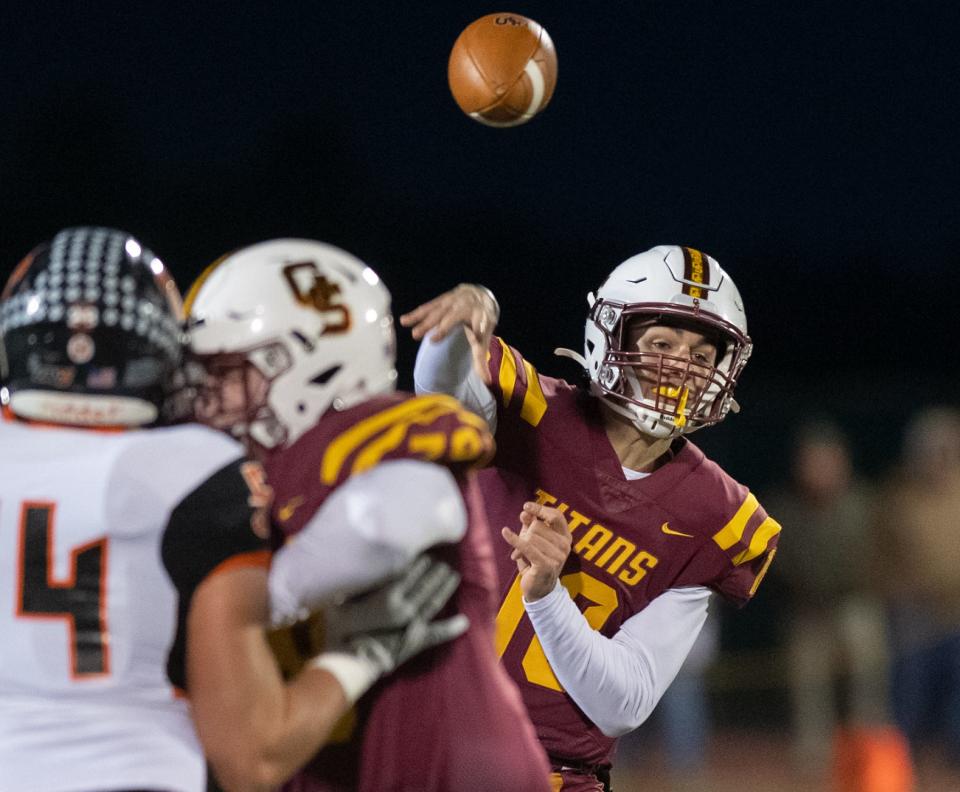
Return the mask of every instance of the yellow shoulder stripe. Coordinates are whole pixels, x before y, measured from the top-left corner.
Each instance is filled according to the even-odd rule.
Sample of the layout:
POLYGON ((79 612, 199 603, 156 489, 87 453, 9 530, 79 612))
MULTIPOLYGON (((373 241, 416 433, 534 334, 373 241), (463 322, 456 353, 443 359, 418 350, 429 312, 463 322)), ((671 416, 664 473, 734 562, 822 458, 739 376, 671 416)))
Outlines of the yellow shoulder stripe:
MULTIPOLYGON (((721 549, 726 551, 738 543, 742 542, 747 523, 759 507, 758 499, 750 492, 744 501, 729 522, 718 532, 712 537, 721 549)), ((752 560, 762 554, 772 538, 780 532, 781 525, 768 516, 760 525, 754 533, 747 548, 738 553, 733 559, 733 565, 738 566, 752 560)))
POLYGON ((749 593, 752 598, 767 572, 771 564, 773 559, 776 554, 777 548, 773 548, 767 557, 755 579, 749 593))
POLYGON ((750 541, 749 547, 737 555, 733 560, 733 565, 738 566, 754 559, 764 552, 771 539, 780 532, 781 527, 776 521, 768 516, 757 529, 750 541))
POLYGON ((499 371, 499 386, 502 393, 503 406, 508 407, 512 397, 514 388, 518 374, 515 360, 511 351, 502 339, 497 336, 497 340, 501 346, 502 354, 499 371))
POLYGON ((486 430, 486 424, 481 418, 462 408, 456 400, 449 396, 437 394, 414 398, 363 419, 337 437, 326 449, 321 462, 320 478, 323 484, 330 485, 336 481, 348 457, 360 449, 351 468, 351 473, 362 472, 379 462, 385 454, 399 446, 407 435, 411 424, 429 424, 443 415, 455 414, 460 421, 479 430, 486 430), (373 439, 376 434, 383 432, 380 436, 373 439))
MULTIPOLYGON (((547 408, 547 403, 542 391, 536 369, 525 359, 521 359, 527 383, 520 409, 520 417, 533 426, 537 426, 545 413, 547 408)), ((503 340, 497 337, 502 353, 499 370, 498 381, 502 396, 502 403, 505 408, 509 407, 515 390, 518 377, 518 369, 513 353, 503 340)))
POLYGON ((742 539, 747 522, 759 506, 758 499, 750 492, 733 517, 713 538, 722 550, 727 550, 742 539))
POLYGON ((537 426, 547 409, 547 404, 540 385, 538 374, 532 365, 524 359, 523 363, 527 379, 527 388, 521 408, 521 418, 533 426, 537 426))

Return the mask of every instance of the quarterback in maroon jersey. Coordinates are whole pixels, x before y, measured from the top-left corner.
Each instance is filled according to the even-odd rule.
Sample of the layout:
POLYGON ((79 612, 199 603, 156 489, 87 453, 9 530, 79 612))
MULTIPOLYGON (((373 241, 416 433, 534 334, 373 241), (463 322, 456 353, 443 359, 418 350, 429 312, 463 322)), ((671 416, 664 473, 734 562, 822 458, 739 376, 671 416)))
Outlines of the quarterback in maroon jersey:
POLYGON ((262 243, 227 256, 205 272, 187 297, 192 352, 208 373, 198 410, 204 420, 241 436, 263 465, 270 498, 275 547, 268 577, 272 623, 293 626, 273 647, 307 656, 314 645, 298 619, 320 605, 335 619, 330 602, 353 596, 400 572, 423 551, 458 574, 459 585, 442 617, 427 627, 470 621, 463 634, 400 665, 386 658, 391 675, 380 680, 382 647, 371 646, 362 661, 375 660, 374 675, 355 657, 328 651, 306 664, 334 675, 351 705, 321 749, 284 787, 295 792, 443 792, 548 791, 549 766, 518 694, 495 653, 496 572, 488 527, 474 470, 490 458, 494 444, 485 422, 446 394, 421 397, 394 392, 394 338, 389 293, 372 270, 338 248, 312 241, 288 239, 262 243))
POLYGON ((583 364, 589 385, 583 388, 540 374, 519 352, 492 334, 499 310, 490 291, 464 284, 400 318, 419 338, 432 337, 421 345, 414 377, 418 392, 449 392, 487 418, 496 433, 497 451, 491 467, 481 474, 481 487, 491 524, 513 549, 497 554, 503 586, 497 624, 497 650, 523 697, 553 767, 555 788, 571 792, 603 789, 618 738, 644 721, 676 674, 702 626, 712 591, 740 606, 752 598, 774 555, 780 528, 749 491, 703 455, 684 435, 722 420, 735 405, 732 391, 751 351, 742 303, 732 281, 713 259, 691 248, 664 245, 633 257, 617 267, 590 301, 584 355, 558 349, 583 364))

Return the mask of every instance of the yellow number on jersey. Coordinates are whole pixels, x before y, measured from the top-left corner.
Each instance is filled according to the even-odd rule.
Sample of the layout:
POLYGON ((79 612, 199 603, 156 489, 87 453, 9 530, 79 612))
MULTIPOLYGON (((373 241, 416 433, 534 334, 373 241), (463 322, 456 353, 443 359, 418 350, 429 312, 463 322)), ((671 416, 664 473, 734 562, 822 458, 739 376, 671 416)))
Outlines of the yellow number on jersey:
MULTIPOLYGON (((599 630, 618 606, 617 590, 582 571, 562 576, 560 582, 574 599, 579 594, 595 603, 584 610, 583 614, 592 629, 599 630)), ((519 575, 506 595, 497 616, 495 641, 498 656, 502 657, 525 613, 523 606, 519 575)), ((534 636, 527 649, 522 660, 525 677, 529 682, 557 691, 563 690, 551 668, 538 638, 534 636)))

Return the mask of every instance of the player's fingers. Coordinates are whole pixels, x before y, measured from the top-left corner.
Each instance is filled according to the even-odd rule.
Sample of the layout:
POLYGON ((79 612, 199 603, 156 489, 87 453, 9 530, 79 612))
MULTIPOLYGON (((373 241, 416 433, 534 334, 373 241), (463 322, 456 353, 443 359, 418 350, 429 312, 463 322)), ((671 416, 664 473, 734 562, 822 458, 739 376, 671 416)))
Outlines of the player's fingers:
POLYGON ((400 321, 403 326, 409 326, 418 322, 426 315, 434 310, 439 306, 450 301, 454 294, 454 290, 449 290, 421 304, 405 314, 401 315, 400 321))
POLYGON ((458 325, 463 324, 469 326, 470 318, 469 309, 458 300, 454 300, 447 306, 442 314, 437 321, 436 328, 430 337, 436 341, 441 340, 448 335, 451 330, 458 325))
POLYGON ((489 322, 486 312, 481 305, 477 305, 472 308, 470 315, 470 328, 476 336, 478 340, 482 340, 487 331, 489 322))
POLYGON ((421 320, 427 313, 433 309, 436 304, 443 297, 441 296, 433 299, 420 305, 408 312, 401 315, 399 318, 401 325, 408 326, 415 324, 421 320))
POLYGON ((542 517, 556 510, 541 503, 531 501, 523 503, 522 511, 536 517, 542 517))
POLYGON ((504 526, 501 530, 501 534, 505 541, 513 547, 517 548, 521 541, 520 536, 509 528, 504 526))
POLYGON ((411 329, 411 335, 416 339, 422 338, 437 326, 445 315, 447 311, 443 303, 438 303, 422 315, 419 320, 411 329))
MULTIPOLYGON (((516 553, 522 554, 531 564, 536 565, 562 566, 569 553, 569 543, 562 540, 555 532, 543 526, 538 531, 525 527, 518 535, 506 527, 502 529, 502 535, 514 549, 516 553)), ((518 560, 512 553, 511 560, 518 560)))
POLYGON ((409 321, 404 322, 404 326, 412 326, 411 334, 416 338, 420 338, 440 323, 444 316, 456 311, 458 299, 453 292, 448 292, 423 305, 407 316, 409 321))
POLYGON ((421 555, 414 560, 405 570, 401 572, 392 590, 395 597, 402 600, 409 599, 411 592, 422 584, 431 567, 432 559, 426 555, 421 555))
POLYGON ((568 526, 564 515, 557 509, 534 502, 526 502, 523 507, 523 512, 541 520, 544 523, 550 526, 550 528, 558 532, 568 532, 568 526))
POLYGON ((539 564, 562 565, 569 554, 569 542, 565 541, 554 532, 545 527, 535 528, 522 535, 523 544, 520 548, 531 561, 539 564))
POLYGON ((390 585, 387 599, 388 607, 387 612, 392 614, 397 624, 401 624, 415 617, 449 577, 458 575, 445 563, 431 558, 425 554, 413 561, 395 583, 390 585))
POLYGON ((460 577, 458 573, 445 563, 439 560, 431 559, 430 567, 409 590, 407 598, 412 607, 418 610, 440 593, 448 589, 453 590, 458 585, 460 577))
POLYGON ((484 383, 489 386, 492 382, 492 378, 487 365, 487 361, 489 345, 489 336, 485 339, 479 338, 468 332, 468 340, 470 341, 473 366, 475 371, 484 383))
POLYGON ((484 384, 489 386, 492 382, 492 377, 486 365, 486 357, 485 353, 474 350, 473 357, 473 361, 474 369, 484 384))
POLYGON ((551 551, 551 544, 541 536, 533 535, 525 535, 520 537, 515 549, 521 553, 533 566, 554 565, 557 560, 557 553, 551 551))
POLYGON ((513 548, 510 558, 517 563, 519 572, 534 564, 540 564, 544 563, 546 559, 540 551, 531 548, 529 542, 523 535, 519 535, 507 528, 503 528, 501 532, 503 537, 513 548))
POLYGON ((402 314, 398 317, 398 321, 402 326, 407 327, 412 325, 419 321, 420 318, 426 309, 426 303, 406 313, 402 314))
POLYGON ((427 620, 432 619, 446 604, 457 589, 461 580, 461 576, 451 568, 445 565, 445 569, 441 569, 442 574, 438 574, 430 581, 431 585, 416 597, 413 602, 419 616, 427 620))
POLYGON ((542 535, 552 543, 558 546, 568 546, 571 542, 571 537, 567 524, 561 517, 559 521, 551 521, 547 522, 540 518, 533 518, 531 522, 525 527, 528 533, 542 535))
POLYGON ((511 551, 510 558, 513 561, 517 561, 524 558, 524 553, 522 548, 516 548, 511 551))
POLYGON ((551 537, 559 536, 559 532, 555 530, 538 517, 523 513, 520 519, 522 527, 520 533, 522 537, 528 538, 536 534, 541 534, 546 537, 551 537))
POLYGON ((427 627, 427 632, 424 638, 423 645, 424 649, 455 639, 467 631, 470 625, 469 618, 464 614, 458 614, 450 618, 430 623, 427 627))

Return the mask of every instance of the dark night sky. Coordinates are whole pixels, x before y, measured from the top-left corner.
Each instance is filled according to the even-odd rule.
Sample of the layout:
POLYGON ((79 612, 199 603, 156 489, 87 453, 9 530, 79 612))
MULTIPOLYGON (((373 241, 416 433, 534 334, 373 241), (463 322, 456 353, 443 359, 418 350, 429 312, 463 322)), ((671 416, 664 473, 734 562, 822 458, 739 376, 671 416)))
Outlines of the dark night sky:
MULTIPOLYGON (((346 247, 379 270, 401 311, 462 280, 484 281, 498 293, 504 308, 503 332, 541 368, 571 376, 573 372, 548 356, 554 345, 580 346, 586 293, 622 258, 664 241, 692 245, 716 255, 741 287, 757 349, 741 389, 743 432, 786 426, 775 403, 808 394, 819 409, 847 411, 864 434, 919 402, 952 400, 938 388, 937 366, 955 380, 955 285, 960 245, 957 153, 960 6, 945 2, 526 2, 506 9, 536 18, 554 37, 561 69, 551 107, 523 128, 484 128, 461 115, 446 90, 446 58, 459 30, 474 18, 504 8, 456 2, 384 3, 5 3, 0 11, 0 268, 5 273, 34 245, 67 224, 104 224, 131 230, 168 262, 184 288, 203 265, 230 248, 278 235, 312 236, 346 247)), ((414 345, 402 342, 400 365, 408 370, 414 345)))

